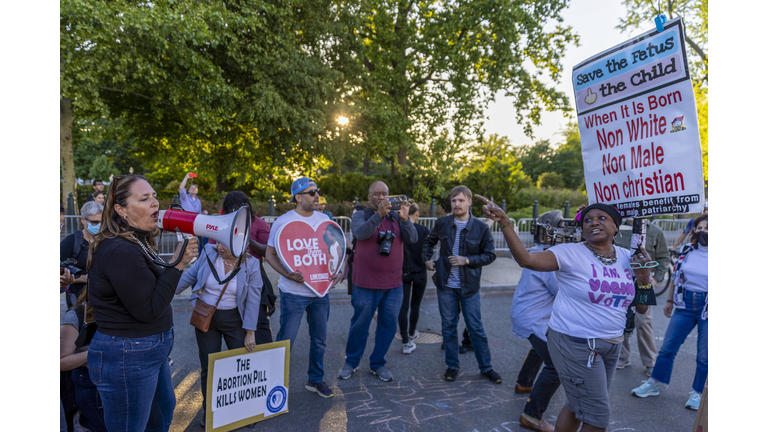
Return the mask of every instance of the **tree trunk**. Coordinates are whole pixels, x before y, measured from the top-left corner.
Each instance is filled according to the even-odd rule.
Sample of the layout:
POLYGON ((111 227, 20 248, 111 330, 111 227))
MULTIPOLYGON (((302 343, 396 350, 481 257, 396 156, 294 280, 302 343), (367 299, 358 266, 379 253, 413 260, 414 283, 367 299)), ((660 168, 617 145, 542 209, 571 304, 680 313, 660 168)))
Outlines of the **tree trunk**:
POLYGON ((404 145, 399 148, 397 155, 397 164, 393 163, 393 167, 392 172, 393 175, 400 175, 400 166, 405 166, 407 162, 407 146, 404 145))
POLYGON ((370 159, 366 156, 363 161, 363 174, 367 176, 369 175, 370 169, 370 159))
MULTIPOLYGON (((77 200, 76 185, 76 176, 74 162, 72 135, 73 114, 71 100, 67 98, 60 98, 60 156, 61 170, 63 182, 62 193, 62 203, 66 209, 68 193, 72 193, 77 200)), ((75 202, 75 214, 79 213, 79 203, 75 202)))
POLYGON ((219 193, 223 192, 225 188, 225 185, 222 179, 222 178, 221 174, 217 174, 216 177, 216 192, 219 193))

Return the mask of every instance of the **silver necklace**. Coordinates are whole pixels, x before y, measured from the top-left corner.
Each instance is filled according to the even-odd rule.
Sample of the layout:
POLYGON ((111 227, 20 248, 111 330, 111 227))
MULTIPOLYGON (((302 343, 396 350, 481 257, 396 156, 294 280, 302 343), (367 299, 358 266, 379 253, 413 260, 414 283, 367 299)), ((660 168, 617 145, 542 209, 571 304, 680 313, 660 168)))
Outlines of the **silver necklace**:
POLYGON ((222 257, 222 262, 228 266, 235 266, 236 262, 234 262, 230 263, 225 260, 222 257))
POLYGON ((132 233, 128 235, 135 240, 141 247, 144 251, 151 259, 153 258, 160 259, 158 255, 152 250, 149 248, 143 243, 132 233))
POLYGON ((585 241, 584 244, 592 253, 595 258, 605 265, 609 266, 615 264, 617 260, 616 252, 614 246, 612 255, 606 256, 600 254, 596 252, 594 248, 585 241))

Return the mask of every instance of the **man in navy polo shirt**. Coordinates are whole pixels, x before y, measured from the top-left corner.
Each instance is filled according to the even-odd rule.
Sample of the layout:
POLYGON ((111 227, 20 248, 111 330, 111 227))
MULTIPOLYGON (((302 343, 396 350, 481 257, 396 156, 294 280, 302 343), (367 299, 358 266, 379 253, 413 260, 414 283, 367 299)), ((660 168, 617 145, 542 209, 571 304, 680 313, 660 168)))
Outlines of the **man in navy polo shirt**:
POLYGON ((358 368, 365 350, 370 323, 374 314, 378 310, 375 346, 370 358, 370 372, 384 381, 393 381, 393 374, 387 369, 385 356, 396 333, 397 329, 399 312, 402 305, 403 293, 402 285, 403 243, 413 244, 418 240, 418 234, 413 224, 408 217, 410 206, 407 201, 401 201, 401 207, 398 212, 390 211, 391 204, 387 185, 379 180, 369 186, 369 197, 370 207, 353 215, 351 223, 351 230, 356 240, 354 264, 352 302, 354 310, 346 347, 346 363, 337 376, 341 379, 348 379, 358 368), (389 251, 385 254, 389 241, 391 241, 389 251))

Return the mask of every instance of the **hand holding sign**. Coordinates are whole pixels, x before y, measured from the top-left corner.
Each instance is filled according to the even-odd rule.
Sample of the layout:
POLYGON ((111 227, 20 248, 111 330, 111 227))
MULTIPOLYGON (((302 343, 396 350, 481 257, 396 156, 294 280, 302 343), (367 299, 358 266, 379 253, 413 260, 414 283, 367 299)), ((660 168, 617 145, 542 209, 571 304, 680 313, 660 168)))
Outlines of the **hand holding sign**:
POLYGON ((291 272, 287 277, 292 280, 298 283, 304 283, 304 279, 302 274, 300 270, 295 272, 291 272))
POLYGON ((275 249, 283 264, 291 273, 287 277, 295 282, 303 284, 322 297, 335 285, 342 279, 340 274, 346 257, 346 239, 342 230, 335 222, 326 219, 312 226, 302 220, 294 220, 282 226, 276 234, 275 243, 275 249))

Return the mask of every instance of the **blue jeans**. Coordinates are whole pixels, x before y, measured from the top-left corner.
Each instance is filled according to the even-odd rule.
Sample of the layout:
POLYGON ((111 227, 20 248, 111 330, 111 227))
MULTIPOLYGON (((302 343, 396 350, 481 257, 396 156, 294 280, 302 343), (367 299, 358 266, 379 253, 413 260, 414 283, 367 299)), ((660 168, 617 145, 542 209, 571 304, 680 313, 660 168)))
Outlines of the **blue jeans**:
MULTIPOLYGON (((546 410, 551 399, 560 386, 560 380, 550 355, 547 342, 539 338, 532 333, 528 338, 532 346, 533 351, 544 365, 544 367, 532 387, 532 391, 528 399, 523 412, 531 416, 540 420, 543 418, 543 414, 546 410)), ((537 370, 540 363, 537 363, 536 371, 537 370)))
POLYGON ((351 321, 349 334, 346 347, 346 364, 354 368, 358 367, 364 353, 369 333, 369 328, 374 312, 378 310, 378 314, 374 349, 370 357, 370 370, 377 370, 386 365, 385 356, 397 331, 399 313, 403 303, 403 290, 402 285, 392 289, 368 289, 354 286, 352 297, 352 302, 354 313, 351 321))
POLYGON ((702 320, 701 317, 704 306, 705 294, 685 290, 683 294, 686 310, 675 309, 668 326, 662 346, 657 358, 652 374, 652 378, 664 384, 669 384, 672 372, 675 357, 680 347, 694 328, 698 326, 696 370, 692 387, 694 391, 702 394, 708 373, 708 320, 702 320))
POLYGON ((289 340, 292 351, 301 322, 302 317, 306 311, 310 340, 310 354, 308 372, 309 381, 313 383, 323 382, 324 372, 323 359, 326 346, 327 322, 329 317, 330 301, 327 295, 323 297, 308 297, 296 295, 280 291, 280 307, 281 311, 280 320, 281 326, 277 336, 277 341, 289 340))
POLYGON ((103 405, 97 389, 91 380, 88 368, 85 366, 81 366, 72 370, 72 377, 74 385, 77 406, 80 412, 79 423, 92 432, 103 432, 108 431, 104 422, 104 414, 103 405))
POLYGON ((458 289, 445 288, 437 291, 438 303, 442 321, 442 332, 446 355, 446 365, 452 369, 459 369, 459 349, 457 327, 459 316, 459 304, 461 304, 461 311, 470 336, 479 368, 483 373, 492 370, 491 357, 487 338, 485 334, 481 319, 480 292, 466 298, 462 298, 458 289))
POLYGON ((172 329, 167 332, 140 338, 128 338, 108 336, 97 331, 91 342, 87 358, 90 378, 98 389, 104 410, 104 421, 108 430, 124 432, 159 431, 169 431, 176 402, 170 369, 167 359, 172 349, 174 334, 172 329))

